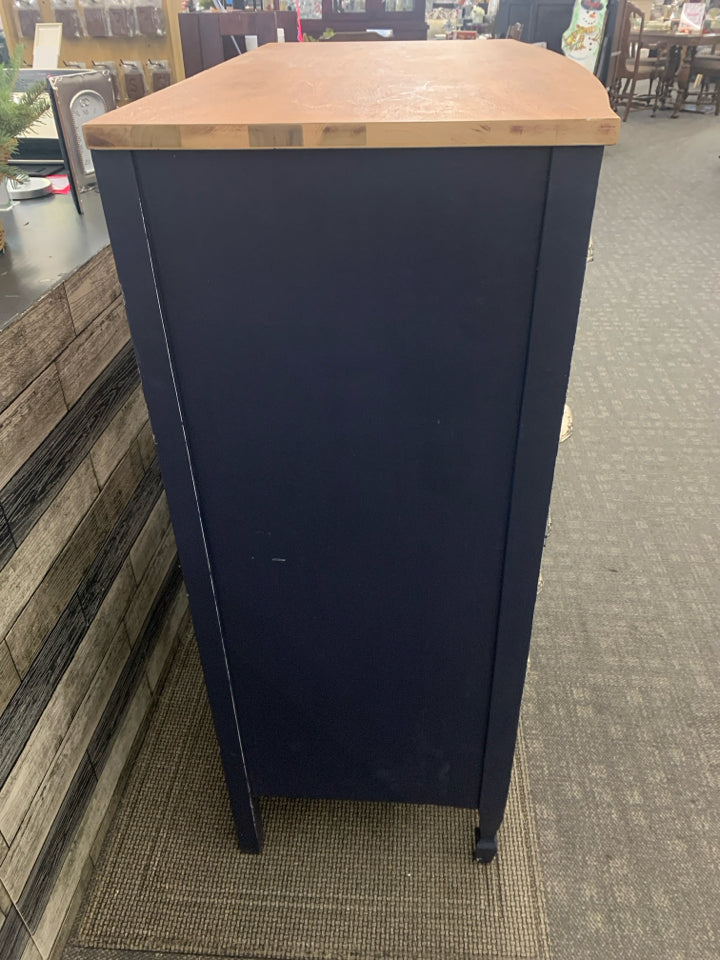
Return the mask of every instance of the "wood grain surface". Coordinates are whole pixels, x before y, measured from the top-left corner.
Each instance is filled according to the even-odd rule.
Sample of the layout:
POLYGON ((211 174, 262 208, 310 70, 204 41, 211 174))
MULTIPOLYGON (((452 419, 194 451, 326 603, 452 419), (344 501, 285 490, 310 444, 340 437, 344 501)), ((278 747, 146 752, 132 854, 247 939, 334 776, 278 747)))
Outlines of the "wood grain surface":
POLYGON ((41 582, 77 526, 90 508, 98 493, 98 488, 89 458, 86 458, 70 477, 0 573, 0 595, 4 599, 0 605, 0 636, 4 637, 41 582))
POLYGON ((92 850, 99 843, 127 759, 187 613, 188 601, 181 580, 151 434, 112 255, 109 247, 0 329, 0 959, 39 960, 59 952, 92 868, 92 850), (132 625, 135 644, 131 650, 126 620, 132 625), (169 568, 174 591, 166 595, 169 568))
POLYGON ((169 509, 165 493, 163 493, 151 513, 130 552, 130 560, 137 585, 140 584, 157 547, 170 523, 169 509))
POLYGON ((119 296, 121 292, 113 255, 109 246, 79 269, 65 281, 64 286, 75 331, 79 333, 119 296))
POLYGON ((73 405, 90 385, 103 371, 129 339, 129 334, 122 297, 119 297, 92 322, 86 326, 57 359, 56 363, 68 407, 73 405))
MULTIPOLYGON (((0 642, 0 713, 4 710, 20 683, 20 678, 11 657, 10 652, 5 641, 0 642)), ((2 859, 2 851, 0 847, 0 863, 2 859)))
POLYGON ((104 598, 129 554, 131 548, 145 524, 162 491, 162 485, 158 463, 153 463, 147 471, 88 569, 77 591, 86 617, 89 623, 95 616, 104 598))
POLYGON ((8 405, 44 370, 73 339, 75 335, 64 287, 60 285, 52 290, 23 315, 22 319, 2 332, 2 348, 0 352, 0 411, 8 405))
POLYGON ((6 484, 68 411, 56 367, 51 363, 0 415, 0 489, 6 484))
MULTIPOLYGON (((0 491, 0 503, 16 544, 21 544, 59 490, 112 421, 133 392, 138 389, 139 373, 132 348, 129 343, 117 355, 99 378, 95 381, 0 491)), ((138 431, 143 423, 138 423, 138 431)))
POLYGON ((47 635, 73 594, 90 564, 113 527, 144 473, 137 446, 133 444, 113 474, 48 571, 43 580, 8 633, 6 639, 18 671, 24 676, 47 635))
POLYGON ((135 643, 150 612, 154 601, 158 582, 162 582, 167 574, 171 565, 177 561, 177 549, 172 527, 168 526, 159 542, 146 571, 125 614, 125 623, 131 645, 135 643))
POLYGON ((72 721, 90 686, 94 677, 108 650, 121 621, 118 616, 114 631, 107 628, 108 615, 101 618, 99 614, 78 647, 76 655, 65 672, 0 792, 0 833, 13 841, 44 778, 61 746, 72 721))
MULTIPOLYGON (((76 651, 87 629, 87 625, 78 598, 73 598, 54 628, 0 719, 0 783, 4 784, 16 763, 76 651)), ((0 880, 7 889, 7 857, 2 866, 0 880)))
POLYGON ((612 144, 617 141, 620 123, 600 82, 581 66, 547 50, 508 40, 469 43, 315 44, 269 44, 84 125, 86 141, 92 149, 215 149, 424 147, 612 144))

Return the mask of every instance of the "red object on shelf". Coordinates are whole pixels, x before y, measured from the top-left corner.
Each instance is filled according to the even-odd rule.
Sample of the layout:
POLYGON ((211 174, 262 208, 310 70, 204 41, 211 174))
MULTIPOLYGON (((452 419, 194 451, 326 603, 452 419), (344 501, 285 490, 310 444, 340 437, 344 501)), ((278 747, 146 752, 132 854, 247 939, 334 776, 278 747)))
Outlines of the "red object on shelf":
POLYGON ((66 194, 70 192, 70 185, 68 176, 65 174, 54 174, 47 177, 52 185, 52 193, 62 195, 66 194))

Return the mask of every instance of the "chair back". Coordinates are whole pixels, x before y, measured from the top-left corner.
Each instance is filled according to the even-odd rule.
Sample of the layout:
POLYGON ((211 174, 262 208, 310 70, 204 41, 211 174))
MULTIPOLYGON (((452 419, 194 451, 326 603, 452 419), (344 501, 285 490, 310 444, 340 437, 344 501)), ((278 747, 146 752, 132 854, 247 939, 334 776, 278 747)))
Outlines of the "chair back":
POLYGON ((642 45, 642 41, 645 19, 645 14, 640 8, 628 0, 626 0, 623 13, 622 24, 621 49, 625 60, 639 60, 639 55, 642 45), (637 40, 631 41, 631 33, 634 27, 639 22, 638 35, 637 40), (635 48, 635 52, 633 53, 633 44, 635 48))
POLYGON ((629 0, 620 0, 618 10, 609 62, 607 81, 606 86, 611 89, 619 77, 626 75, 628 61, 634 61, 633 73, 637 70, 641 52, 645 18, 643 11, 629 0), (634 41, 630 40, 634 25, 639 20, 638 38, 634 41))

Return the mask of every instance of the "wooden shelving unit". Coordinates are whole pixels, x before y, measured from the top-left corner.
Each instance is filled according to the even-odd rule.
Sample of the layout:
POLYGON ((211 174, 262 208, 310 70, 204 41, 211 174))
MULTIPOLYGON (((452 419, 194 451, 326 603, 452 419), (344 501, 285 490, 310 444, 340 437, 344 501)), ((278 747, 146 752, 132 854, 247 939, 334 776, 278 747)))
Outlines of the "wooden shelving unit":
MULTIPOLYGON (((151 87, 147 66, 147 60, 167 60, 170 64, 173 82, 184 79, 185 75, 177 14, 182 10, 182 0, 162 0, 162 10, 165 18, 166 32, 165 36, 151 37, 143 35, 131 37, 94 37, 86 36, 74 38, 63 36, 60 55, 60 66, 74 62, 84 63, 91 69, 93 61, 115 61, 120 71, 120 61, 140 61, 144 66, 149 91, 151 87)), ((22 36, 17 8, 13 0, 0 0, 0 11, 9 49, 12 54, 20 41, 24 44, 24 62, 29 66, 32 60, 32 39, 22 36)), ((50 0, 38 0, 42 22, 55 22, 56 18, 50 0)), ((121 97, 125 94, 121 75, 120 79, 121 97)))

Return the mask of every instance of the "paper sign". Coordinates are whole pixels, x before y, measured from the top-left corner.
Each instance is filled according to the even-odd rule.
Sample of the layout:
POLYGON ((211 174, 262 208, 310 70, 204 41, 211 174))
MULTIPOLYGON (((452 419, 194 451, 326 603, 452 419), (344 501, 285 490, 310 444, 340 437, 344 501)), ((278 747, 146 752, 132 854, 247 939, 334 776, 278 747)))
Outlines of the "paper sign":
POLYGON ((62 24, 40 22, 35 25, 35 31, 32 68, 37 69, 56 69, 58 65, 62 33, 62 24))
POLYGON ((678 32, 685 34, 696 34, 702 32, 705 18, 706 8, 706 4, 698 2, 688 2, 683 5, 681 12, 678 32))

